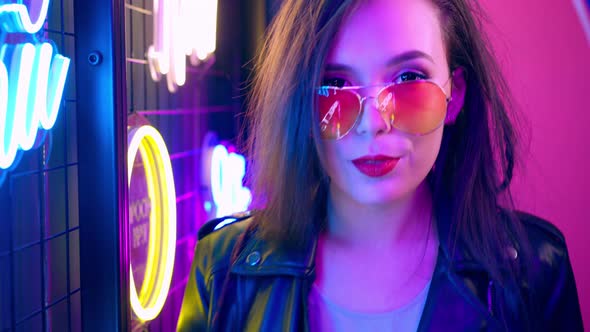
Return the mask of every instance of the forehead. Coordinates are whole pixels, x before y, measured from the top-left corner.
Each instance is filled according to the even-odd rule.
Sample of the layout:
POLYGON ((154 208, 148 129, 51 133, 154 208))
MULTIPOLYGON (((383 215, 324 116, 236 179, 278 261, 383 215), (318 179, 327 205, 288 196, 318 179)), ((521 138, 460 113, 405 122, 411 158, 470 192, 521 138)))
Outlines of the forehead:
POLYGON ((435 65, 446 65, 446 57, 438 12, 432 3, 427 0, 373 0, 365 1, 361 3, 343 22, 336 36, 331 45, 326 62, 332 64, 342 64, 364 71, 369 70, 373 67, 384 66, 393 56, 409 51, 418 50, 431 56, 435 61, 435 65))

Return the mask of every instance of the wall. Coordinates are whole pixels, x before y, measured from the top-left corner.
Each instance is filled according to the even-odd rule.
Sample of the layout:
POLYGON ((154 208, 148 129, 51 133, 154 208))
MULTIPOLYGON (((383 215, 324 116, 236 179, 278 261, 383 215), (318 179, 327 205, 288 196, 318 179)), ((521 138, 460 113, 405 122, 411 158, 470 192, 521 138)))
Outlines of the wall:
MULTIPOLYGON (((589 85, 590 69, 590 35, 585 35, 581 19, 576 12, 574 2, 584 6, 582 0, 521 0, 517 1, 499 0, 481 0, 482 5, 489 16, 489 35, 518 106, 525 117, 530 144, 513 187, 517 205, 520 209, 534 213, 553 222, 565 235, 575 274, 586 330, 590 330, 590 267, 586 264, 590 259, 590 224, 589 196, 587 190, 590 186, 589 126, 590 118, 589 85)), ((586 10, 586 19, 590 16, 586 10)))

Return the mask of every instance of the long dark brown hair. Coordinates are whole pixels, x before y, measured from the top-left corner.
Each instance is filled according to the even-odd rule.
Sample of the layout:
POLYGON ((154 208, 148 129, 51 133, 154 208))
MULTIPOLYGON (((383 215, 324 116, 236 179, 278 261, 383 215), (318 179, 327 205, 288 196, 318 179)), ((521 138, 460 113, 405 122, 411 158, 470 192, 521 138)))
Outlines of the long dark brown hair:
MULTIPOLYGON (((267 30, 267 37, 255 63, 248 115, 249 132, 247 146, 250 163, 250 180, 258 207, 265 206, 257 214, 255 223, 264 238, 295 246, 305 245, 323 225, 328 186, 318 153, 320 143, 318 128, 314 121, 314 87, 318 86, 328 48, 343 20, 361 1, 349 0, 286 0, 267 30)), ((445 127, 440 151, 433 170, 427 177, 433 194, 434 212, 438 220, 449 222, 449 239, 444 239, 453 249, 459 241, 496 278, 501 280, 501 271, 507 262, 506 248, 526 242, 519 222, 509 212, 498 218, 503 201, 510 203, 509 188, 515 161, 517 136, 508 111, 511 107, 510 94, 482 31, 477 5, 467 0, 431 0, 439 10, 450 69, 461 67, 465 72, 467 88, 464 106, 455 123, 445 127)))

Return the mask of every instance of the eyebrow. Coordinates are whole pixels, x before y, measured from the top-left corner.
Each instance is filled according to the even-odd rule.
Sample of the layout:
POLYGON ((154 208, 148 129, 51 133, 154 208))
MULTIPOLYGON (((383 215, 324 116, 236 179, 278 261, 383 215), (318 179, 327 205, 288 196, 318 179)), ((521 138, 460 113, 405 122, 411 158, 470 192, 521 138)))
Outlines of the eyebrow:
MULTIPOLYGON (((417 59, 424 59, 434 63, 434 59, 428 54, 418 50, 411 50, 399 54, 391 58, 386 64, 387 67, 392 67, 401 63, 417 59)), ((327 71, 352 71, 352 68, 346 65, 340 64, 326 64, 325 69, 327 71)))

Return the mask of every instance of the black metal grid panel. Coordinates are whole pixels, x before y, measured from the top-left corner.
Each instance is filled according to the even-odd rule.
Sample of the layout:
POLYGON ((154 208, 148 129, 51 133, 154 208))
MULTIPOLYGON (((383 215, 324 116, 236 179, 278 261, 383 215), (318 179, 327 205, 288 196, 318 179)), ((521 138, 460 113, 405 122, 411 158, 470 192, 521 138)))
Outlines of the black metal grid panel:
POLYGON ((45 136, 43 143, 35 149, 22 153, 22 158, 16 167, 5 174, 5 178, 0 188, 0 331, 81 331, 80 290, 80 267, 78 204, 78 159, 77 155, 75 57, 75 41, 73 0, 52 0, 44 27, 38 34, 40 40, 53 40, 59 53, 71 59, 62 105, 55 126, 45 136))
POLYGON ((144 323, 134 320, 132 325, 134 330, 145 329, 152 331, 171 331, 175 329, 195 247, 198 229, 206 220, 201 193, 200 173, 202 152, 201 147, 204 136, 209 131, 215 131, 221 140, 233 140, 236 136, 239 125, 239 118, 235 115, 242 111, 244 91, 240 89, 241 74, 241 48, 240 35, 236 33, 239 20, 239 12, 237 8, 238 0, 218 1, 218 25, 216 59, 214 64, 209 68, 203 65, 195 67, 187 66, 187 82, 173 94, 168 91, 165 77, 159 82, 152 81, 147 62, 146 53, 153 40, 153 0, 126 0, 125 24, 126 28, 127 87, 129 115, 136 113, 145 117, 162 134, 170 154, 174 175, 177 200, 177 239, 175 263, 171 286, 165 306, 159 316, 153 321, 144 323))

